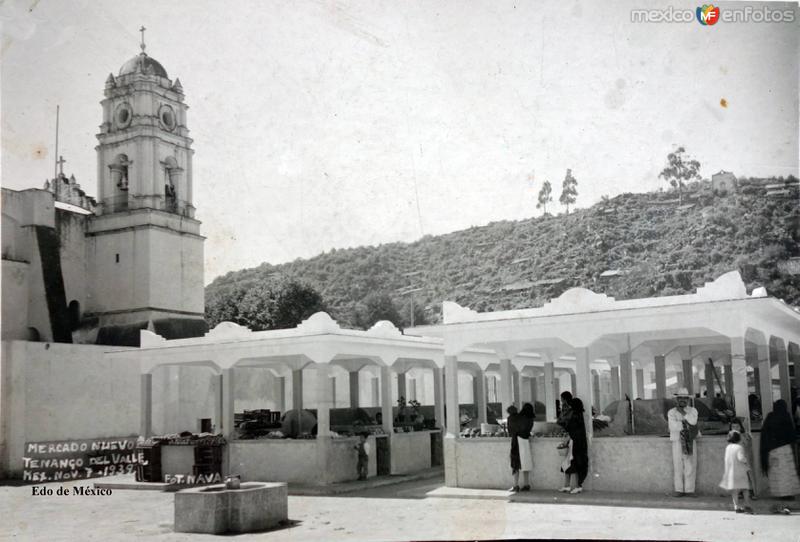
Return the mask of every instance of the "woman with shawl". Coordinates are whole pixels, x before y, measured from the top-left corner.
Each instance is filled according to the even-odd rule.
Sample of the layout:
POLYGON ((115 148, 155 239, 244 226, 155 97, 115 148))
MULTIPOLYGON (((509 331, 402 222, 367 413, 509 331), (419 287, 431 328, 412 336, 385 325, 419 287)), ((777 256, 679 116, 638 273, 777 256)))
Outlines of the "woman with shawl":
POLYGON ((535 415, 531 404, 526 403, 520 412, 516 413, 516 408, 512 405, 506 410, 509 414, 507 425, 511 443, 510 459, 514 483, 511 492, 530 491, 530 473, 532 469, 532 460, 529 440, 533 427, 535 415), (523 474, 523 486, 519 487, 519 474, 521 470, 523 474))
POLYGON ((797 440, 797 433, 792 419, 788 411, 786 400, 781 399, 774 402, 773 411, 767 415, 762 426, 760 444, 760 461, 762 469, 768 476, 770 491, 775 497, 790 497, 800 494, 800 479, 798 475, 798 469, 795 444, 797 440))
POLYGON ((583 492, 582 485, 588 473, 589 464, 588 453, 588 445, 584 417, 584 407, 582 401, 578 398, 573 398, 571 402, 571 415, 566 427, 566 429, 569 434, 571 442, 571 459, 569 467, 565 470, 565 474, 570 475, 571 480, 570 487, 570 493, 575 494, 583 492))

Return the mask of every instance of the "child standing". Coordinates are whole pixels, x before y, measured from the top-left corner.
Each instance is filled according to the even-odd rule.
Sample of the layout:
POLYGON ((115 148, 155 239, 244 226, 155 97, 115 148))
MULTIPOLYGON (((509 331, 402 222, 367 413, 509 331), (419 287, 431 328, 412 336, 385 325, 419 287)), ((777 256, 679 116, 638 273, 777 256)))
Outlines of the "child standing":
POLYGON ((358 480, 366 480, 368 473, 368 461, 369 445, 367 442, 367 436, 364 432, 359 435, 359 443, 354 447, 357 451, 358 455, 357 464, 358 480))
POLYGON ((734 508, 737 513, 753 513, 749 492, 750 487, 749 480, 750 465, 747 459, 747 455, 741 443, 742 439, 741 434, 737 431, 733 430, 728 433, 728 444, 725 451, 725 468, 720 487, 731 492, 734 508), (740 490, 742 491, 744 503, 744 508, 740 507, 738 498, 740 490))

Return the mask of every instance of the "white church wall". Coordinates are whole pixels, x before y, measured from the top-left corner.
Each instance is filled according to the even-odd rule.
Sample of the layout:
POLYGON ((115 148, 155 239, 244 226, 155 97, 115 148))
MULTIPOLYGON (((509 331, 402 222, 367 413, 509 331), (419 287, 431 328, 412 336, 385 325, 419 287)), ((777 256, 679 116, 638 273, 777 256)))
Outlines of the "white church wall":
POLYGON ((147 233, 150 258, 147 264, 150 278, 147 306, 151 306, 197 313, 204 313, 203 262, 203 238, 160 229, 148 229, 147 233), (180 270, 180 280, 163 274, 163 269, 180 270))
POLYGON ((89 239, 89 260, 92 264, 89 269, 90 280, 93 285, 94 296, 87 301, 88 309, 92 312, 103 312, 128 309, 135 307, 146 307, 146 295, 149 277, 147 263, 141 256, 145 253, 148 237, 143 229, 125 232, 105 233, 95 235, 89 239))
POLYGON ((110 347, 19 341, 3 341, 0 362, 0 450, 0 468, 6 476, 21 476, 25 442, 35 442, 129 436, 138 435, 140 419, 140 379, 138 362, 109 361, 103 354, 110 347))
POLYGON ((79 302, 82 313, 87 305, 87 250, 85 232, 86 216, 66 211, 56 210, 57 228, 59 234, 61 267, 67 304, 74 300, 79 302))
POLYGON ((43 341, 52 340, 50 317, 46 301, 40 256, 35 226, 55 227, 53 195, 47 191, 35 189, 20 191, 2 189, 2 202, 3 226, 2 234, 3 256, 3 340, 24 339, 29 338, 28 327, 35 328, 43 341), (13 262, 25 262, 25 278, 21 277, 22 267, 13 262), (23 329, 21 318, 25 310, 27 322, 23 329), (6 316, 10 316, 10 326, 6 327, 6 316), (20 286, 22 290, 17 290, 15 286, 20 286), (6 283, 7 278, 12 282, 6 283))
POLYGON ((9 260, 2 260, 2 340, 25 340, 29 338, 28 294, 29 282, 29 263, 9 260))

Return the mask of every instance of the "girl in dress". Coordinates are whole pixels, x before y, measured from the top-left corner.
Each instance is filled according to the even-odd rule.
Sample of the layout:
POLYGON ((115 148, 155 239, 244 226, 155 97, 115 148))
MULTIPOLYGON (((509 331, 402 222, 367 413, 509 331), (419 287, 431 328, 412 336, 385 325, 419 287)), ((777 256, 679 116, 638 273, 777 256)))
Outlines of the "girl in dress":
POLYGON ((734 508, 737 513, 745 512, 752 514, 753 510, 751 506, 749 491, 750 487, 749 478, 750 467, 745 450, 742 445, 742 439, 741 434, 737 431, 733 430, 728 433, 728 444, 725 451, 725 457, 724 461, 725 467, 723 477, 720 483, 720 487, 731 492, 734 508), (744 502, 744 508, 739 506, 739 494, 741 490, 744 502))

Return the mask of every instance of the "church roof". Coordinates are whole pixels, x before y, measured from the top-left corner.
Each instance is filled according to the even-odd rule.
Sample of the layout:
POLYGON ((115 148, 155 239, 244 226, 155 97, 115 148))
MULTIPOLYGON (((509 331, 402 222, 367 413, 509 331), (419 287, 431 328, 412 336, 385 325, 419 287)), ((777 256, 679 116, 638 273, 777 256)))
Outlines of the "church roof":
POLYGON ((143 52, 124 63, 119 72, 119 76, 137 73, 142 73, 146 75, 157 75, 161 77, 168 78, 165 68, 157 61, 143 52))

